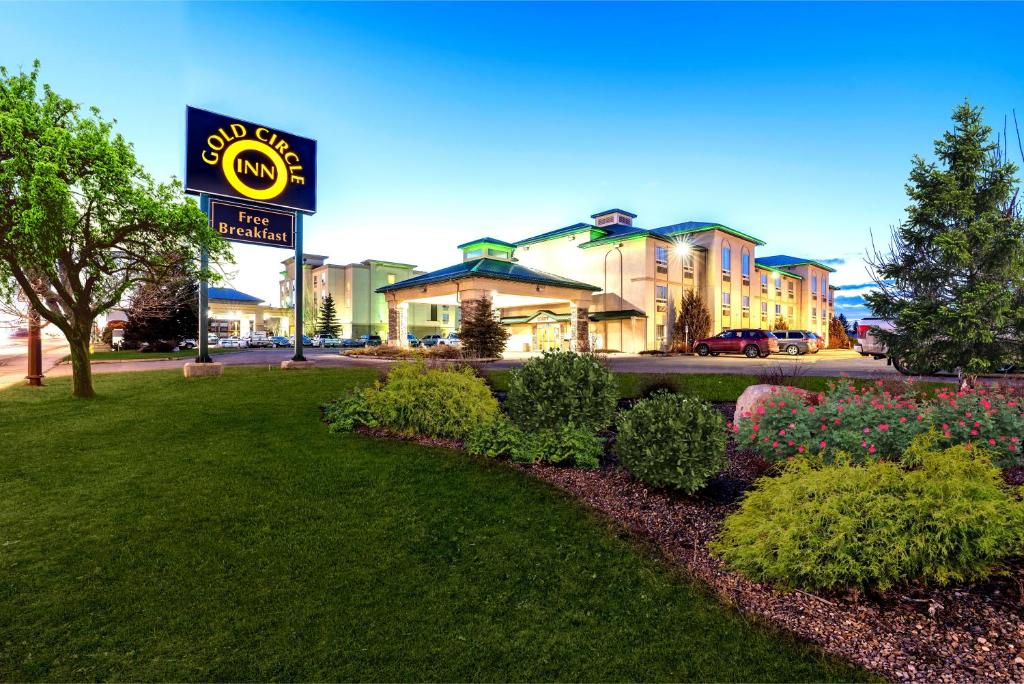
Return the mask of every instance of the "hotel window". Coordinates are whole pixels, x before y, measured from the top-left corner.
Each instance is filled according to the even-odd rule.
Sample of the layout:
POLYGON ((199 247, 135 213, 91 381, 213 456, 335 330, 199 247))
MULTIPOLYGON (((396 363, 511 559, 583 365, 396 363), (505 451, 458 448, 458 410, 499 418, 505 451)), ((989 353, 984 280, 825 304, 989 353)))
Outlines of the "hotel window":
POLYGON ((663 312, 667 309, 668 287, 664 285, 656 285, 656 307, 658 312, 663 312))
POLYGON ((750 282, 750 256, 744 247, 741 257, 741 275, 743 284, 749 286, 750 282))
POLYGON ((727 316, 730 315, 730 309, 731 297, 729 292, 722 292, 722 308, 723 316, 727 316))
POLYGON ((446 312, 442 314, 442 323, 447 324, 449 321, 450 314, 446 312))
POLYGON ((483 249, 474 249, 466 252, 465 257, 467 259, 471 259, 478 258, 483 256, 483 249))
POLYGON ((777 297, 781 297, 782 293, 782 281, 781 277, 776 277, 774 283, 777 297))
POLYGON ((745 317, 749 317, 750 313, 750 296, 742 296, 742 315, 745 317))
POLYGON ((768 278, 767 274, 761 274, 760 278, 761 286, 761 291, 762 295, 768 295, 768 278))
POLYGON ((812 322, 816 322, 817 316, 817 309, 816 307, 812 307, 812 322))
POLYGON ((762 322, 767 322, 768 314, 768 303, 762 300, 761 305, 761 318, 762 322))
POLYGON ((782 313, 782 305, 780 304, 775 304, 775 312, 776 316, 780 316, 782 313))
POLYGON ((816 296, 818 291, 817 287, 818 285, 818 277, 814 274, 811 281, 811 291, 812 295, 816 296))
POLYGON ((722 272, 723 276, 722 278, 723 282, 731 282, 731 249, 727 243, 724 243, 722 249, 722 272))
POLYGON ((509 252, 505 250, 498 250, 488 248, 488 256, 496 257, 503 259, 509 259, 509 252))
POLYGON ((787 283, 788 291, 788 295, 789 299, 793 299, 795 298, 794 289, 794 283, 791 281, 787 283))
POLYGON ((694 257, 691 250, 690 255, 682 257, 682 263, 683 279, 694 279, 694 272, 693 261, 694 257))
POLYGON ((396 280, 396 275, 391 273, 387 274, 387 283, 390 284, 395 284, 396 280))
POLYGON ((668 248, 664 247, 655 247, 655 256, 657 272, 661 274, 668 274, 668 248))
POLYGON ((434 322, 438 321, 438 305, 432 303, 430 306, 429 316, 428 320, 434 322))
POLYGON ((666 326, 663 324, 657 324, 656 327, 656 336, 659 346, 663 345, 665 342, 665 330, 666 326))

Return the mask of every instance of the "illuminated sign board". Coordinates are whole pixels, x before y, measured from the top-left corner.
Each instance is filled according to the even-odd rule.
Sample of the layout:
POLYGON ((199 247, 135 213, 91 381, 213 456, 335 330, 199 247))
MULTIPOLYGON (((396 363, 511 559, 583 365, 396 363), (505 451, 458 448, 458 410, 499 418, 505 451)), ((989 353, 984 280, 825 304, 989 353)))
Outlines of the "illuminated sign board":
POLYGON ((210 199, 210 225, 223 238, 230 241, 294 249, 295 213, 275 210, 262 207, 252 206, 216 199, 210 199))
POLYGON ((191 107, 186 107, 186 159, 185 186, 187 191, 240 199, 311 213, 316 212, 316 141, 261 125, 191 107))

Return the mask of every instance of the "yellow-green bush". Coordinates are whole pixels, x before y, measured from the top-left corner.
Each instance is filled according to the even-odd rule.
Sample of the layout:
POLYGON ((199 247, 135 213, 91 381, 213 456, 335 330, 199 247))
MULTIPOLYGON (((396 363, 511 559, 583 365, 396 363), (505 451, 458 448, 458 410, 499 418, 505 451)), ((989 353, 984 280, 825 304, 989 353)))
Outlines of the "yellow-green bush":
POLYGON ((368 410, 379 425, 400 433, 459 439, 465 439, 475 426, 489 423, 494 420, 499 410, 498 405, 486 383, 467 368, 450 368, 428 369, 422 359, 394 365, 384 381, 378 381, 374 386, 363 391, 368 410))
POLYGON ((870 462, 859 466, 845 462, 816 468, 801 458, 787 465, 780 476, 762 478, 735 513, 727 517, 720 538, 711 548, 731 567, 754 579, 786 586, 817 589, 886 588, 912 579, 942 584, 980 579, 1003 571, 1006 558, 1020 553, 1024 544, 1024 506, 1014 498, 985 454, 961 445, 937 452, 924 438, 913 447, 912 470, 890 462, 870 462))

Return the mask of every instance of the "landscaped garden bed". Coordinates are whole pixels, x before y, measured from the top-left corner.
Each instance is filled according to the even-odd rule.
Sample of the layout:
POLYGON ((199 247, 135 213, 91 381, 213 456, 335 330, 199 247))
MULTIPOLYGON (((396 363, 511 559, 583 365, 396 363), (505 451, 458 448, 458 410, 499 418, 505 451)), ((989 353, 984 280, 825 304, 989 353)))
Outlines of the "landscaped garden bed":
MULTIPOLYGON (((473 454, 506 459, 525 472, 554 484, 659 548, 666 557, 706 583, 725 601, 891 679, 921 681, 1020 680, 1024 675, 1024 566, 1021 562, 1024 518, 1019 492, 1004 484, 1019 467, 1020 406, 1012 394, 912 390, 904 397, 887 387, 841 386, 834 395, 779 390, 756 416, 734 416, 734 402, 707 403, 661 391, 639 401, 622 399, 594 359, 553 354, 543 362, 512 372, 500 410, 463 433, 427 436, 405 428, 396 432, 464 447, 473 454), (840 451, 815 433, 815 449, 808 440, 824 417, 840 451), (859 432, 855 443, 841 433, 835 413, 859 432), (753 423, 783 434, 764 443, 753 423), (948 425, 952 412, 975 419, 948 425), (877 419, 891 413, 893 426, 877 419), (863 421, 875 421, 867 433, 863 421)), ((390 436, 396 430, 366 425, 357 429, 390 436)))

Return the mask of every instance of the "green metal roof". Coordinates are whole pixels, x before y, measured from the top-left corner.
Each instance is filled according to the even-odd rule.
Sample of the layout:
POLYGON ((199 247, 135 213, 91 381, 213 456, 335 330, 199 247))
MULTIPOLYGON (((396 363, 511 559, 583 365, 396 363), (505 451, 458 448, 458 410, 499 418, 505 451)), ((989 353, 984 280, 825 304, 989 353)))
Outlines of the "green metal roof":
POLYGON ((539 310, 529 315, 504 317, 500 320, 505 325, 528 323, 540 316, 545 315, 557 321, 567 321, 571 320, 571 315, 567 313, 563 314, 557 314, 549 310, 539 310))
POLYGON ((755 270, 758 269, 769 271, 792 278, 799 280, 803 280, 803 277, 794 273, 790 272, 764 264, 755 259, 755 270))
POLYGON ((586 231, 599 232, 603 234, 608 231, 598 228, 590 224, 581 223, 571 225, 556 229, 521 240, 514 243, 518 246, 522 246, 559 238, 575 234, 586 231))
POLYGON ((515 244, 489 237, 483 237, 462 244, 457 246, 457 249, 467 249, 475 247, 479 245, 490 245, 507 248, 511 250, 515 248, 515 244))
POLYGON ((470 260, 442 269, 410 278, 396 283, 378 288, 376 292, 381 293, 440 282, 450 281, 474 277, 481 277, 582 290, 599 291, 599 287, 576 281, 526 267, 512 261, 483 257, 470 260))
POLYGON ((634 309, 627 310, 618 310, 594 312, 589 315, 590 320, 597 322, 609 320, 619 320, 633 318, 637 317, 642 318, 647 318, 644 312, 634 309))

